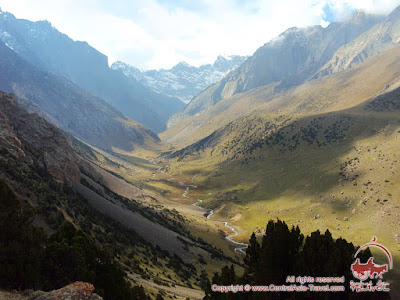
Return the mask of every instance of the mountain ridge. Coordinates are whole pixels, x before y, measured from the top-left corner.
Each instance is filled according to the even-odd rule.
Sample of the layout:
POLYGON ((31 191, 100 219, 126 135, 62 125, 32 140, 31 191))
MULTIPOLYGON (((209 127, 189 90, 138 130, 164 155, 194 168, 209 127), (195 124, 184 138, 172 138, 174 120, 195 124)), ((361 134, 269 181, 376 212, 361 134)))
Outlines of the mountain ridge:
POLYGON ((263 114, 281 115, 286 114, 305 114, 326 112, 343 109, 377 95, 399 80, 396 68, 398 64, 396 60, 399 56, 399 47, 397 46, 366 61, 362 64, 344 72, 312 80, 298 87, 276 94, 274 90, 277 83, 251 90, 220 101, 206 111, 185 119, 160 135, 161 139, 177 148, 190 145, 206 137, 215 131, 242 117, 258 111, 263 114))
MULTIPOLYGON (((196 184, 203 187, 202 194, 203 205, 216 212, 216 218, 227 218, 233 225, 249 232, 261 232, 265 229, 260 226, 265 218, 282 219, 311 231, 326 227, 335 236, 357 241, 379 232, 381 242, 391 249, 400 249, 398 216, 400 212, 399 200, 394 196, 400 191, 397 185, 400 167, 398 152, 399 142, 400 77, 398 72, 400 64, 400 44, 350 69, 310 81, 277 97, 272 92, 266 102, 267 87, 259 87, 223 100, 205 112, 189 118, 178 125, 179 129, 161 137, 170 139, 184 132, 182 139, 167 140, 172 145, 168 169, 171 174, 181 173, 189 175, 196 179, 196 184), (253 109, 244 110, 245 106, 253 109)), ((393 276, 399 277, 399 272, 393 271, 393 276)), ((395 260, 399 261, 398 251, 395 260)))
POLYGON ((378 54, 387 50, 400 42, 400 6, 393 11, 383 20, 361 35, 349 43, 340 47, 331 60, 324 65, 314 77, 316 78, 343 71, 359 64, 366 60, 367 58, 378 54))
MULTIPOLYGON (((15 214, 3 210, 1 217, 3 233, 9 229, 10 238, 2 236, 1 245, 12 244, 10 248, 2 258, 10 270, 18 269, 15 262, 15 229, 27 225, 39 231, 41 239, 51 235, 56 231, 57 236, 62 229, 66 238, 72 238, 73 234, 72 230, 81 230, 80 234, 92 239, 99 248, 107 250, 97 260, 101 265, 101 277, 107 272, 106 265, 110 258, 114 267, 122 270, 115 273, 121 280, 118 284, 113 275, 111 285, 116 289, 112 294, 108 293, 106 299, 122 299, 120 291, 124 288, 121 282, 123 278, 129 279, 128 287, 141 275, 147 274, 147 278, 154 275, 154 269, 169 273, 163 277, 177 284, 186 285, 196 284, 198 272, 192 263, 198 260, 197 253, 208 255, 222 253, 201 240, 197 240, 183 225, 187 220, 177 212, 149 205, 138 200, 145 201, 158 195, 134 186, 97 165, 102 160, 111 165, 120 165, 107 159, 98 152, 66 134, 35 113, 29 113, 15 101, 15 95, 0 92, 0 194, 2 207, 10 206, 16 209, 15 214), (122 185, 129 198, 125 198, 114 191, 122 185), (196 254, 189 251, 187 243, 196 248, 196 254), (134 278, 129 278, 127 273, 134 274, 134 278), (80 155, 75 151, 80 148, 80 155), (27 211, 29 215, 21 214, 27 211)), ((50 289, 45 276, 53 281, 59 280, 66 283, 80 279, 88 274, 82 272, 82 264, 87 267, 86 262, 82 263, 82 256, 87 254, 88 245, 83 239, 76 239, 75 243, 79 244, 79 251, 69 251, 71 243, 65 242, 52 249, 51 254, 41 263, 43 267, 23 268, 21 272, 33 270, 25 276, 35 274, 34 281, 23 281, 24 277, 17 272, 11 273, 12 285, 2 277, 2 288, 10 288, 21 289, 21 281, 25 284, 24 288, 37 288, 50 289), (49 271, 54 267, 51 263, 59 252, 62 259, 58 261, 55 272, 49 271)), ((33 250, 30 239, 23 247, 19 247, 17 253, 31 256, 39 252, 33 250)), ((97 272, 98 268, 92 267, 91 273, 97 272)), ((106 276, 102 283, 110 283, 106 276)), ((36 246, 45 246, 38 240, 36 246)), ((37 232, 29 231, 27 236, 37 232)), ((93 254, 93 248, 89 252, 93 254)))
POLYGON ((78 159, 75 155, 71 145, 59 129, 55 126, 44 121, 45 120, 35 113, 30 114, 17 103, 14 95, 7 94, 0 91, 0 124, 1 128, 0 139, 0 145, 8 149, 17 157, 28 164, 33 164, 34 162, 26 152, 29 152, 27 145, 31 146, 37 156, 37 160, 40 166, 45 169, 57 179, 66 182, 71 179, 77 180, 79 177, 78 159), (51 155, 46 154, 47 151, 51 152, 51 155))
POLYGON ((59 75, 40 70, 26 61, 0 41, 0 66, 2 70, 0 74, 0 89, 16 94, 16 100, 31 112, 35 112, 62 129, 88 142, 101 148, 110 150, 114 147, 130 151, 137 145, 143 145, 147 143, 158 143, 159 139, 153 132, 141 125, 127 118, 121 113, 104 101, 89 94, 59 75))
POLYGON ((298 28, 294 27, 287 30, 261 47, 237 69, 231 72, 220 81, 199 94, 183 111, 172 116, 168 123, 170 127, 187 117, 192 116, 211 107, 222 100, 258 87, 278 82, 274 89, 277 93, 299 85, 308 80, 331 58, 339 47, 346 44, 382 20, 384 16, 366 15, 357 11, 351 19, 341 23, 332 23, 325 28, 318 25, 305 28, 298 28))

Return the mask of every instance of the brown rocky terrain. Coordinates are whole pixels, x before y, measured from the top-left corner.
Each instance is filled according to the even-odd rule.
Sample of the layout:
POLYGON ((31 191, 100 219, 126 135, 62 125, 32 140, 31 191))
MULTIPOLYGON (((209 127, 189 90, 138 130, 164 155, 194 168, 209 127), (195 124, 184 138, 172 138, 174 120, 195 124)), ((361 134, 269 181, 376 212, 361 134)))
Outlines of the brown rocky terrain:
POLYGON ((94 292, 95 288, 92 284, 84 282, 75 282, 59 289, 48 292, 40 291, 26 290, 21 293, 19 292, 10 292, 0 291, 0 299, 7 300, 102 300, 103 298, 98 295, 94 292))
MULTIPOLYGON (((42 174, 48 173, 56 179, 71 186, 80 197, 86 199, 92 207, 130 229, 134 230, 148 242, 182 258, 186 261, 192 261, 193 257, 185 249, 183 241, 190 242, 184 235, 156 222, 153 218, 158 214, 148 206, 138 206, 136 211, 127 208, 127 203, 121 201, 119 192, 134 201, 130 204, 136 207, 140 203, 132 199, 148 194, 94 165, 90 161, 86 161, 76 154, 72 146, 70 137, 66 136, 62 131, 35 113, 29 113, 17 103, 14 95, 0 92, 0 147, 9 152, 20 161, 27 165, 39 169, 42 174), (141 213, 140 209, 153 211, 151 215, 141 213), (119 194, 111 194, 110 190, 117 191, 119 194), (83 180, 88 186, 83 185, 83 180)), ((33 200, 24 196, 30 193, 24 185, 25 179, 13 180, 9 182, 21 197, 29 201, 34 206, 43 199, 33 200)), ((0 176, 8 178, 8 174, 3 174, 0 168, 0 176)), ((206 250, 198 249, 201 253, 206 254, 206 250)), ((48 228, 41 222, 40 227, 48 228)))
POLYGON ((52 175, 59 180, 65 181, 69 178, 78 179, 79 177, 78 158, 75 154, 68 140, 62 131, 42 118, 36 113, 30 114, 17 103, 14 95, 0 92, 0 145, 8 149, 21 160, 29 164, 37 163, 52 175))
POLYGON ((84 282, 75 282, 60 289, 49 292, 34 299, 39 300, 95 300, 102 300, 103 298, 98 295, 94 293, 95 288, 92 284, 84 282))

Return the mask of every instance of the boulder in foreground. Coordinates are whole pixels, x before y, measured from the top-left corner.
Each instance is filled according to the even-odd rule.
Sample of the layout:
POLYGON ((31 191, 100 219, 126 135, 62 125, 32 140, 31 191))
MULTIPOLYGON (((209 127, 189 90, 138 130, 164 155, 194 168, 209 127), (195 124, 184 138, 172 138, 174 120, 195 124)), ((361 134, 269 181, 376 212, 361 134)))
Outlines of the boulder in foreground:
POLYGON ((75 282, 60 289, 52 291, 38 297, 31 297, 28 299, 43 300, 100 300, 104 299, 98 295, 93 293, 95 289, 93 285, 89 283, 83 282, 75 282))

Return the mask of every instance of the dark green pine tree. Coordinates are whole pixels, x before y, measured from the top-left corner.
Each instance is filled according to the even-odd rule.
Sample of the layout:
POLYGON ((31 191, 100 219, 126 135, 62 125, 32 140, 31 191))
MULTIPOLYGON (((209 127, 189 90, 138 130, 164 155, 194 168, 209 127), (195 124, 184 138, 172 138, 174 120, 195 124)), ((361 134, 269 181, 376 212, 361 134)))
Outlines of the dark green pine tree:
POLYGON ((98 248, 93 240, 81 231, 76 229, 71 223, 65 223, 50 237, 45 249, 43 268, 43 272, 47 280, 48 289, 58 288, 75 281, 86 281, 94 284, 97 292, 105 299, 119 299, 123 300, 138 299, 148 299, 142 288, 131 289, 130 285, 125 279, 125 274, 118 264, 114 261, 108 252, 98 248))
MULTIPOLYGON (((212 284, 221 285, 225 286, 236 285, 238 279, 235 272, 233 265, 230 266, 232 267, 224 266, 221 271, 221 276, 217 273, 215 273, 212 279, 212 284)), ((227 293, 211 292, 211 294, 206 293, 206 297, 203 299, 208 299, 229 300, 234 300, 243 299, 240 293, 233 293, 231 292, 227 293)))
POLYGON ((156 297, 156 300, 164 300, 164 299, 161 293, 159 292, 161 291, 159 291, 156 297))
MULTIPOLYGON (((351 265, 354 261, 354 255, 357 249, 352 244, 341 238, 334 240, 331 234, 327 229, 324 235, 318 230, 306 238, 303 250, 298 261, 297 268, 297 274, 315 277, 338 277, 345 276, 345 283, 337 285, 344 285, 347 291, 339 293, 311 293, 297 294, 296 299, 374 299, 390 299, 389 293, 365 293, 359 294, 351 292, 349 288, 349 284, 350 280, 354 279, 351 270, 351 265)), ((367 262, 368 258, 372 256, 369 249, 363 250, 358 256, 363 263, 367 262)))
POLYGON ((281 283, 285 283, 288 274, 293 274, 304 237, 300 232, 299 227, 295 228, 289 229, 285 222, 278 220, 276 222, 270 221, 267 226, 266 232, 263 238, 260 253, 260 262, 259 267, 256 272, 256 282, 261 284, 270 283, 278 284, 281 283))
POLYGON ((253 233, 250 238, 248 247, 246 250, 246 254, 244 258, 245 270, 244 277, 244 281, 248 283, 254 283, 255 281, 255 277, 257 272, 259 272, 260 260, 260 245, 258 242, 254 232, 253 233))
POLYGON ((333 239, 331 234, 328 229, 323 236, 318 229, 316 232, 311 233, 311 235, 306 238, 304 248, 301 257, 301 262, 299 266, 298 274, 307 274, 307 276, 318 277, 328 276, 328 277, 344 275, 340 273, 341 265, 341 254, 333 239))
POLYGON ((220 275, 220 280, 219 284, 223 285, 227 285, 236 284, 236 276, 235 271, 233 265, 231 265, 231 267, 226 266, 222 268, 221 277, 220 275))
POLYGON ((42 246, 45 240, 45 236, 43 231, 31 225, 34 215, 32 207, 27 203, 20 201, 4 180, 0 178, 0 288, 5 289, 17 289, 36 288, 40 287, 41 274, 40 273, 40 261, 42 246))
POLYGON ((209 279, 208 278, 204 278, 203 280, 202 278, 200 285, 201 289, 205 292, 205 297, 203 298, 204 300, 213 299, 212 296, 213 293, 211 289, 211 284, 209 279))
MULTIPOLYGON (((353 293, 349 290, 349 281, 353 279, 350 267, 354 260, 354 255, 357 249, 352 244, 341 238, 334 240, 328 229, 323 235, 318 231, 312 233, 305 240, 298 227, 289 229, 285 223, 279 220, 269 222, 260 247, 254 232, 250 238, 249 245, 244 259, 245 271, 243 278, 236 277, 233 267, 225 267, 221 270, 221 274, 215 273, 211 283, 219 285, 229 285, 237 283, 244 284, 268 285, 272 283, 277 285, 286 283, 287 275, 293 275, 317 277, 338 277, 345 276, 345 283, 346 291, 338 293, 313 292, 299 293, 252 293, 224 294, 212 292, 209 286, 205 289, 206 293, 205 299, 294 299, 350 299, 390 299, 390 295, 386 293, 365 293, 361 294, 353 293)), ((372 254, 367 248, 357 255, 364 264, 372 254)))

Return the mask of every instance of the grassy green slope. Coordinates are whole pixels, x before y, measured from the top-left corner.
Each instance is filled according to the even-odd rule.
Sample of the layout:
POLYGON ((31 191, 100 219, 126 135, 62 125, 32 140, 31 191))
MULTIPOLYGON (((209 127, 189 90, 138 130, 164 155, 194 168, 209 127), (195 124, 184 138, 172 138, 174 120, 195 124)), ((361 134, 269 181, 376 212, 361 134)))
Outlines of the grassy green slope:
MULTIPOLYGON (((259 105, 255 111, 227 123, 209 135, 175 153, 169 162, 170 172, 187 174, 202 187, 202 195, 205 205, 216 210, 215 218, 228 220, 241 231, 239 238, 247 239, 252 230, 262 234, 266 220, 280 218, 290 224, 297 225, 307 234, 317 229, 324 230, 328 228, 335 237, 343 237, 360 245, 366 243, 374 236, 392 251, 398 265, 400 261, 400 202, 398 198, 400 188, 397 183, 400 179, 400 92, 398 88, 398 70, 400 47, 396 47, 378 57, 372 58, 358 68, 320 80, 308 83, 273 101, 259 105)), ((398 269, 392 273, 395 279, 399 276, 398 269)), ((243 98, 237 102, 250 101, 243 98)))
MULTIPOLYGON (((400 144, 400 123, 399 110, 394 110, 378 112, 373 109, 381 105, 360 107, 337 113, 331 113, 288 121, 272 131, 258 130, 261 123, 259 119, 254 119, 254 124, 248 123, 249 132, 243 128, 242 135, 235 133, 236 140, 231 139, 230 134, 218 138, 223 142, 199 149, 189 155, 181 153, 178 165, 171 161, 171 166, 177 166, 174 172, 192 173, 192 178, 207 189, 202 190, 206 205, 217 210, 216 218, 228 220, 242 230, 240 236, 244 241, 252 231, 263 231, 266 220, 280 218, 293 225, 299 225, 304 232, 309 233, 317 229, 324 230, 329 228, 335 237, 341 236, 358 244, 364 244, 374 236, 390 249, 399 263, 400 239, 399 240, 400 188, 397 183, 400 179, 400 159, 398 151, 400 144)), ((397 89, 393 94, 384 95, 394 98, 397 108, 400 102, 400 93, 397 89)))
POLYGON ((369 59, 362 64, 348 71, 308 82, 298 87, 282 93, 275 93, 274 88, 277 83, 264 87, 257 88, 245 93, 239 94, 218 103, 206 111, 186 119, 159 135, 162 140, 178 148, 192 144, 209 135, 218 129, 241 117, 249 115, 255 112, 268 116, 291 115, 306 115, 334 111, 349 108, 364 102, 382 92, 386 86, 399 82, 400 54, 400 45, 369 59))

